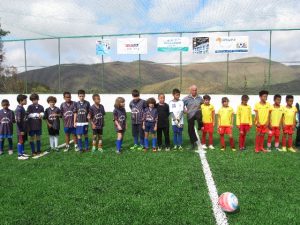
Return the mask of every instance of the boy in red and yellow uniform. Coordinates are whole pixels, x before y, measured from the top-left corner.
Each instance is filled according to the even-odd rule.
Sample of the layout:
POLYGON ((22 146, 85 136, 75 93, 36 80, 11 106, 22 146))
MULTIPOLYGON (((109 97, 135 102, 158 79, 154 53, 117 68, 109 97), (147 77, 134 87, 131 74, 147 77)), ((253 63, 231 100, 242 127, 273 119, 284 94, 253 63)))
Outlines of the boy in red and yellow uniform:
POLYGON ((257 153, 261 151, 264 152, 268 152, 268 151, 264 149, 264 139, 265 135, 268 131, 269 120, 269 116, 271 107, 271 105, 267 102, 268 92, 269 91, 263 90, 259 92, 260 102, 256 103, 254 108, 255 114, 256 135, 255 146, 255 152, 257 153))
POLYGON ((274 103, 271 107, 270 115, 269 134, 268 132, 267 149, 269 151, 271 151, 271 144, 273 136, 275 137, 275 146, 276 150, 279 150, 279 146, 280 130, 282 125, 283 107, 280 105, 281 101, 281 97, 279 94, 275 94, 277 95, 274 95, 274 103))
POLYGON ((208 132, 209 136, 209 144, 208 148, 210 149, 214 149, 213 142, 213 136, 215 117, 215 111, 214 106, 210 104, 211 97, 209 95, 205 95, 204 97, 203 95, 204 102, 205 103, 201 105, 203 125, 202 130, 202 140, 201 142, 203 149, 207 149, 206 142, 206 135, 208 132))
POLYGON ((218 114, 218 133, 220 134, 221 150, 224 151, 225 149, 225 144, 224 135, 226 134, 229 136, 230 140, 230 146, 232 150, 232 151, 236 151, 234 143, 233 134, 232 136, 233 119, 234 113, 233 108, 228 105, 229 104, 229 100, 227 97, 223 97, 222 100, 222 107, 219 109, 218 114))
POLYGON ((249 96, 247 95, 243 95, 241 99, 241 105, 239 105, 237 109, 236 120, 236 125, 238 128, 240 132, 239 135, 239 147, 241 151, 245 150, 245 146, 246 136, 250 129, 252 125, 252 119, 251 106, 248 105, 249 96))
POLYGON ((287 105, 284 107, 283 120, 283 127, 282 146, 282 150, 280 151, 286 152, 287 150, 291 152, 296 152, 296 151, 292 146, 293 141, 292 136, 293 135, 296 124, 296 117, 297 109, 294 105, 293 107, 293 101, 294 99, 292 95, 287 95, 286 97, 286 101, 287 105), (286 138, 288 136, 288 147, 286 150, 286 138))

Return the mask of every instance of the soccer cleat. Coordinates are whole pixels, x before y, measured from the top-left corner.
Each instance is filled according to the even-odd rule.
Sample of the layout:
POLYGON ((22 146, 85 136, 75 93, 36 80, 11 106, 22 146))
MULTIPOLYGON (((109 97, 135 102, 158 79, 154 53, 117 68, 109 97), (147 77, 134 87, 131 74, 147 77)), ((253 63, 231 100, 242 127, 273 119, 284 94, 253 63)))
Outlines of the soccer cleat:
POLYGON ((206 144, 203 144, 202 147, 202 149, 207 149, 207 148, 206 144))
POLYGON ((94 145, 92 148, 92 149, 93 154, 96 150, 96 147, 94 145))
POLYGON ((59 148, 57 146, 56 148, 55 146, 54 151, 59 152, 59 148))
POLYGON ((237 150, 234 148, 230 149, 234 152, 237 150))
POLYGON ((266 151, 269 152, 271 152, 271 147, 267 147, 266 151))
POLYGON ((76 152, 81 151, 83 150, 81 149, 79 149, 78 146, 75 146, 75 150, 76 152))
POLYGON ((0 151, 0 155, 4 154, 3 153, 3 151, 0 151))
POLYGON ((178 148, 176 144, 173 148, 174 151, 177 151, 177 147, 178 148))
POLYGON ((120 150, 116 150, 117 155, 118 154, 121 154, 121 151, 120 150))
POLYGON ((154 146, 152 149, 153 152, 157 152, 157 150, 154 146))
POLYGON ((179 151, 183 151, 183 147, 180 145, 179 144, 178 149, 179 151))
POLYGON ((145 154, 148 150, 148 148, 144 148, 144 149, 145 154))
POLYGON ((23 153, 22 156, 29 157, 31 156, 27 154, 25 154, 23 153))
POLYGON ((223 147, 219 150, 224 151, 225 151, 225 147, 223 147))
POLYGON ((8 153, 10 155, 12 155, 13 154, 13 150, 9 150, 8 153))
POLYGON ((144 146, 143 145, 139 145, 137 148, 138 151, 142 151, 144 148, 144 146))
POLYGON ((166 147, 165 150, 166 151, 170 151, 170 147, 166 147))
POLYGON ((103 148, 102 147, 98 147, 98 151, 102 153, 103 152, 103 148))
POLYGON ((157 150, 160 151, 163 149, 160 147, 158 147, 157 150))
POLYGON ((19 155, 18 158, 18 160, 27 160, 29 158, 23 155, 19 155))
POLYGON ((69 150, 69 146, 65 148, 64 151, 64 152, 68 152, 69 150))
POLYGON ((275 148, 276 151, 280 151, 280 148, 278 147, 275 148))
POLYGON ((130 150, 138 150, 138 147, 140 147, 136 144, 134 144, 131 148, 130 146, 130 150))
POLYGON ((209 145, 209 147, 208 148, 212 150, 214 150, 215 149, 213 145, 209 145))
POLYGON ((269 151, 263 148, 262 148, 259 150, 265 153, 268 153, 269 151))
POLYGON ((281 152, 287 152, 287 148, 286 147, 282 147, 280 151, 281 152))
POLYGON ((296 151, 293 147, 289 147, 287 150, 291 152, 296 153, 296 151))

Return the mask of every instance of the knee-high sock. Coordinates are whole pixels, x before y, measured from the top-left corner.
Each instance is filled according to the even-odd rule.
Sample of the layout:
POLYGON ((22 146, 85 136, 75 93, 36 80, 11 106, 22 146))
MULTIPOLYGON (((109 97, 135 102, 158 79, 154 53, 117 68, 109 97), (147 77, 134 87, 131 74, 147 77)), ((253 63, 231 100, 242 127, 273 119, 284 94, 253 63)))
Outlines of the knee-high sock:
POLYGON ((19 144, 18 142, 17 148, 18 152, 18 156, 22 155, 23 153, 22 148, 22 144, 19 144))
POLYGON ((89 141, 88 137, 85 137, 85 149, 88 149, 89 147, 89 141))
POLYGON ((202 136, 201 144, 203 145, 206 144, 206 134, 208 133, 203 131, 202 136))
POLYGON ((149 145, 148 138, 144 138, 144 144, 145 148, 149 148, 149 145))
MULTIPOLYGON (((267 141, 267 146, 270 148, 271 147, 272 137, 273 136, 269 135, 267 141)), ((275 138, 276 138, 276 137, 275 136, 275 138)))
POLYGON ((57 148, 58 146, 58 140, 59 136, 54 136, 54 148, 57 148))
POLYGON ((79 150, 82 151, 82 139, 80 138, 79 137, 78 142, 77 140, 79 150))
POLYGON ((235 147, 234 140, 234 138, 232 137, 230 137, 230 147, 233 148, 235 147))
POLYGON ((260 135, 260 150, 264 149, 264 135, 260 135))
POLYGON ((138 136, 134 136, 134 144, 137 145, 139 144, 138 140, 138 136))
POLYGON ((279 136, 275 136, 275 147, 278 148, 279 146, 279 136))
POLYGON ((260 151, 260 135, 258 134, 256 134, 255 145, 255 150, 256 152, 260 151))
POLYGON ((286 147, 286 136, 287 135, 283 134, 282 139, 282 147, 286 147))
POLYGON ((9 150, 13 150, 13 143, 12 138, 8 138, 9 146, 9 150))
POLYGON ((244 140, 244 134, 240 134, 239 137, 239 147, 242 148, 244 147, 244 142, 243 144, 244 140))
POLYGON ((209 145, 213 145, 213 133, 211 131, 209 134, 209 145))
POLYGON ((177 138, 177 143, 180 147, 183 143, 183 142, 182 139, 183 141, 182 136, 182 132, 179 132, 177 138))
POLYGON ((154 137, 152 139, 152 147, 155 148, 156 148, 157 139, 158 138, 154 137))
POLYGON ((288 147, 291 148, 293 143, 292 135, 289 135, 288 138, 288 147))
POLYGON ((173 137, 173 142, 176 147, 178 144, 178 138, 177 135, 179 134, 174 132, 173 137))
POLYGON ((220 135, 220 138, 221 148, 225 148, 225 142, 224 135, 220 135))
POLYGON ((35 146, 33 141, 30 141, 30 145, 32 153, 36 152, 35 151, 35 146))
POLYGON ((0 151, 2 151, 3 153, 4 143, 4 139, 1 139, 0 142, 0 151))
POLYGON ((41 141, 39 140, 36 141, 37 145, 37 152, 41 152, 41 141))
POLYGON ((116 147, 118 152, 119 151, 120 153, 121 149, 121 140, 117 140, 116 143, 116 147))
POLYGON ((53 148, 54 148, 53 138, 52 134, 51 136, 49 136, 50 147, 53 148))

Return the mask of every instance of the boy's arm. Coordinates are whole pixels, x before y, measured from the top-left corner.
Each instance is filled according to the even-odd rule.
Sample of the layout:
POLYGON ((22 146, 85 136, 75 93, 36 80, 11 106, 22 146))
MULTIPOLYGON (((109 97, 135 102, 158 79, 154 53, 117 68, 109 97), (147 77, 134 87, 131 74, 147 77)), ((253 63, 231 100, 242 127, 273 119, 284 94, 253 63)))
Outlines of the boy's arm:
POLYGON ((78 126, 77 125, 77 113, 74 113, 74 127, 78 126))
POLYGON ((253 124, 253 120, 252 115, 251 111, 252 112, 251 108, 250 106, 249 115, 249 122, 250 128, 253 124))
POLYGON ((256 126, 260 126, 259 122, 259 118, 258 113, 255 109, 255 120, 256 126))
POLYGON ((237 108, 236 119, 236 125, 239 129, 240 125, 241 116, 240 113, 241 115, 240 107, 237 108))
POLYGON ((213 110, 212 113, 212 121, 214 127, 215 124, 215 110, 213 110))
POLYGON ((12 123, 16 123, 15 113, 12 111, 11 110, 12 114, 12 123))
POLYGON ((233 127, 234 123, 234 112, 232 112, 231 119, 231 127, 233 127))

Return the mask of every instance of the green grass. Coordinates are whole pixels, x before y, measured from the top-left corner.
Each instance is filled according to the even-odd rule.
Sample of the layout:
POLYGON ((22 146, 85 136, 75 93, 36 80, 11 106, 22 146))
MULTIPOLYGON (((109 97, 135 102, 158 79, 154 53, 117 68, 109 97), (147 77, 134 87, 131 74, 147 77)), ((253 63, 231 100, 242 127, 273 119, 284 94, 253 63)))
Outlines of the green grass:
MULTIPOLYGON (((106 126, 104 130, 104 153, 86 153, 80 154, 73 151, 66 153, 62 152, 52 153, 37 160, 18 161, 16 154, 12 156, 4 155, 0 157, 0 224, 181 224, 215 224, 207 189, 198 154, 189 151, 179 152, 165 152, 151 153, 135 152, 127 150, 132 144, 130 123, 124 142, 124 154, 116 155, 114 144, 116 134, 114 132, 111 112, 106 115, 106 126)), ((249 147, 247 151, 242 153, 229 151, 222 152, 217 148, 213 151, 208 151, 207 156, 219 193, 230 191, 236 194, 240 202, 240 212, 233 214, 228 214, 229 224, 296 224, 299 220, 299 154, 273 152, 269 154, 254 154, 253 149, 253 142, 254 134, 253 129, 247 141, 249 147)), ((42 142, 43 150, 48 147, 48 135, 44 125, 44 132, 42 142)), ((187 127, 184 133, 185 146, 188 147, 187 127)), ((219 139, 215 134, 215 144, 218 148, 219 139)), ((60 143, 63 143, 63 132, 61 132, 60 143)), ((29 147, 27 142, 26 149, 29 154, 29 147)))

